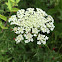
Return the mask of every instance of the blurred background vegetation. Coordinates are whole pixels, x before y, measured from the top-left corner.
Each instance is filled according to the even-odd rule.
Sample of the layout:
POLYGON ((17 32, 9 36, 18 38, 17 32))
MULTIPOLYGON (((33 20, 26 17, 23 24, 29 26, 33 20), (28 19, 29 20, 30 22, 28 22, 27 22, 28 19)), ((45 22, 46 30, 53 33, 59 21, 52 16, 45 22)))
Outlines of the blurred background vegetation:
MULTIPOLYGON (((36 8, 40 8, 42 9, 54 18, 55 22, 55 24, 54 22, 55 27, 54 31, 49 34, 48 37, 49 35, 49 41, 48 39, 47 44, 46 46, 42 44, 41 45, 37 45, 34 41, 34 43, 24 44, 19 43, 21 44, 16 44, 14 40, 16 36, 16 34, 12 31, 12 27, 14 26, 10 26, 8 22, 5 21, 0 18, 0 24, 1 26, 2 25, 1 27, 0 25, 0 58, 0 62, 62 62, 62 0, 20 0, 20 2, 13 7, 17 8, 17 10, 19 9, 34 8, 32 7, 36 8), (3 27, 4 28, 6 29, 4 31, 3 27), (3 22, 3 25, 2 24, 3 22), (4 25, 4 27, 3 26, 4 25)), ((0 0, 0 14, 5 16, 6 17, 10 16, 11 15, 16 14, 16 10, 14 11, 9 11, 8 8, 7 4, 8 0, 0 0)))

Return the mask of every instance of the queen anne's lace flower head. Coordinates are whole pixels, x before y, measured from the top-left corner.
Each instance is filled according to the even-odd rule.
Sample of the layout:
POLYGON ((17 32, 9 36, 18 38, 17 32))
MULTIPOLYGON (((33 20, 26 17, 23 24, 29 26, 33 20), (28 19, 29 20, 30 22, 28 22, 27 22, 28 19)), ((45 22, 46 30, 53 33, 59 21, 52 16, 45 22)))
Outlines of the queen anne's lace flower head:
POLYGON ((15 40, 17 44, 18 43, 22 41, 22 40, 26 41, 24 42, 27 43, 31 41, 32 42, 35 40, 32 38, 36 37, 37 39, 37 44, 42 44, 40 43, 46 44, 46 40, 48 40, 48 37, 42 34, 43 33, 47 33, 47 34, 51 32, 49 31, 53 31, 54 27, 55 27, 53 23, 54 23, 54 20, 50 15, 46 14, 46 12, 41 9, 37 8, 36 7, 36 11, 34 8, 27 8, 27 10, 22 9, 17 11, 17 15, 12 15, 10 19, 9 17, 9 20, 8 20, 12 26, 14 24, 18 26, 19 27, 14 27, 13 30, 16 34, 19 34, 16 38, 15 40))

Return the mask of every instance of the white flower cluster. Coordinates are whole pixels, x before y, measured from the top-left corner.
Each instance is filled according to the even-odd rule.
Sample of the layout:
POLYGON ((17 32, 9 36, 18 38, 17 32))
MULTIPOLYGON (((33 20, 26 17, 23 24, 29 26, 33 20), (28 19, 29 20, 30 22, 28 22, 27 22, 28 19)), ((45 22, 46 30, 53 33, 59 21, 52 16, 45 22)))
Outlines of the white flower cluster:
POLYGON ((13 30, 17 35, 18 33, 18 35, 15 40, 16 42, 17 43, 18 43, 24 40, 26 44, 27 43, 31 41, 31 42, 35 41, 33 39, 35 36, 37 39, 37 44, 42 44, 40 43, 46 44, 46 40, 48 40, 48 37, 42 34, 43 33, 47 33, 47 34, 51 32, 49 31, 53 31, 54 27, 55 27, 53 23, 54 23, 54 19, 49 15, 45 14, 47 13, 41 9, 37 8, 36 9, 32 8, 27 8, 27 10, 22 9, 17 11, 17 15, 12 15, 11 18, 10 17, 8 21, 11 23, 12 26, 14 24, 18 26, 19 27, 14 27, 13 30))

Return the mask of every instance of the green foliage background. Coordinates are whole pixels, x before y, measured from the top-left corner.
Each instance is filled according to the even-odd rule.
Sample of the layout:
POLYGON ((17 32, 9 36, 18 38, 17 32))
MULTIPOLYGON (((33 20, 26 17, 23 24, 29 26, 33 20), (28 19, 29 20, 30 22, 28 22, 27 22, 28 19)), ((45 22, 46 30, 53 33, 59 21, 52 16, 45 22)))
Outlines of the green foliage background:
MULTIPOLYGON (((47 13, 53 17, 55 21, 54 26, 55 24, 55 28, 54 31, 49 34, 49 40, 48 40, 46 45, 40 44, 42 45, 37 45, 36 42, 32 43, 24 44, 23 43, 17 44, 15 43, 14 39, 16 36, 16 34, 12 31, 11 30, 13 26, 9 26, 11 25, 9 23, 5 21, 0 18, 0 22, 1 20, 4 26, 5 28, 5 26, 9 28, 5 30, 2 28, 0 28, 0 62, 62 62, 62 0, 20 0, 20 2, 14 6, 17 10, 15 10, 11 11, 11 10, 10 7, 11 9, 10 5, 8 6, 7 7, 6 2, 8 2, 8 0, 0 0, 0 14, 6 16, 8 19, 8 16, 15 14, 17 13, 15 12, 19 9, 23 9, 21 8, 25 9, 29 7, 40 8, 47 12, 47 13), (8 10, 9 8, 10 10, 8 10)), ((1 25, 1 21, 0 23, 1 25)))

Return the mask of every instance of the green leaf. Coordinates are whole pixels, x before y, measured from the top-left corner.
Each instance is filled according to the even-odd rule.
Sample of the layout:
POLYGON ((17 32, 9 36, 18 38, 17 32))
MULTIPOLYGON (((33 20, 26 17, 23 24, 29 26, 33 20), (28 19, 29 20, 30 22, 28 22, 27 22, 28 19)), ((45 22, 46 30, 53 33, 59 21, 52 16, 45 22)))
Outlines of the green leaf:
POLYGON ((2 21, 0 21, 0 27, 2 25, 2 21))
POLYGON ((8 7, 8 3, 6 2, 5 3, 8 7))
POLYGON ((4 16, 0 14, 0 18, 4 20, 5 21, 7 21, 7 17, 4 16))
POLYGON ((60 9, 59 8, 60 16, 57 17, 61 20, 62 20, 62 10, 60 9))
POLYGON ((16 6, 18 6, 17 2, 15 5, 16 6))
POLYGON ((16 12, 20 9, 17 8, 12 8, 11 12, 16 12))
POLYGON ((20 0, 16 0, 16 3, 19 3, 20 0))
POLYGON ((9 62, 10 59, 12 59, 12 57, 10 57, 5 60, 8 62, 9 62))
POLYGON ((4 11, 5 10, 0 10, 0 13, 3 13, 4 11))
POLYGON ((62 23, 55 23, 55 27, 58 27, 54 29, 56 30, 54 31, 58 31, 60 34, 62 31, 62 23))
POLYGON ((10 11, 12 7, 11 4, 10 0, 8 0, 8 7, 10 11))
POLYGON ((62 0, 60 0, 59 3, 59 8, 62 9, 62 0))
POLYGON ((3 23, 2 22, 1 20, 0 23, 0 27, 3 29, 8 29, 8 27, 5 27, 3 23))
POLYGON ((1 28, 4 29, 8 29, 8 27, 5 27, 2 23, 1 28))
POLYGON ((9 0, 14 3, 16 1, 14 0, 9 0))

